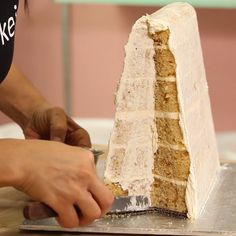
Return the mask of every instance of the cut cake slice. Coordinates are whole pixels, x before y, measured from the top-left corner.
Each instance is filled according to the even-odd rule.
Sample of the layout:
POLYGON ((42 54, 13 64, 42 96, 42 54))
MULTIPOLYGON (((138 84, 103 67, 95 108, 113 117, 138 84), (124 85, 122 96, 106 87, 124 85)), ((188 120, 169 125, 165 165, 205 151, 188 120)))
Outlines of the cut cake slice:
POLYGON ((192 6, 186 3, 174 3, 168 5, 151 15, 142 16, 134 25, 125 49, 126 55, 124 69, 118 88, 116 96, 116 108, 115 121, 109 144, 109 151, 106 164, 105 177, 106 183, 116 196, 129 195, 144 195, 150 198, 151 206, 186 215, 191 218, 197 218, 204 206, 214 184, 219 166, 219 162, 211 111, 198 28, 196 13, 192 6))

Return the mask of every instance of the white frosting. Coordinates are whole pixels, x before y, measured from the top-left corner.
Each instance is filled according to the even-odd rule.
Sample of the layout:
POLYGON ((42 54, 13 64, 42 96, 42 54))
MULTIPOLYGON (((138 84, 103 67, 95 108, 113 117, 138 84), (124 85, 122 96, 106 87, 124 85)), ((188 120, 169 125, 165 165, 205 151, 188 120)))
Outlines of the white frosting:
POLYGON ((156 79, 155 64, 153 59, 155 52, 153 42, 148 35, 147 18, 144 16, 136 22, 129 37, 129 41, 125 48, 126 54, 124 69, 116 96, 116 110, 115 125, 111 136, 105 174, 105 179, 112 182, 118 182, 122 188, 129 191, 129 195, 139 195, 150 196, 151 186, 154 178, 152 174, 153 164, 153 156, 157 149, 157 135, 155 123, 155 117, 154 84, 156 79), (117 145, 117 140, 122 143, 123 150, 125 150, 120 165, 120 173, 114 172, 113 164, 114 160, 114 150, 121 147, 117 145), (123 121, 126 121, 127 127, 123 121))
MULTIPOLYGON (((108 156, 105 174, 105 178, 109 181, 119 183, 123 189, 128 190, 130 195, 141 195, 150 196, 150 192, 154 177, 152 172, 153 166, 153 157, 158 147, 157 140, 157 133, 155 123, 155 117, 159 117, 175 119, 179 118, 184 138, 184 143, 190 156, 190 174, 187 183, 181 184, 187 185, 186 192, 186 201, 189 217, 194 218, 198 217, 208 197, 215 179, 216 173, 219 166, 218 156, 207 85, 199 36, 196 14, 193 8, 188 3, 175 3, 167 6, 149 16, 145 16, 139 19, 135 24, 132 29, 126 49, 126 55, 124 69, 117 93, 116 98, 116 110, 115 125, 110 139, 108 156), (153 57, 155 53, 153 41, 147 34, 170 29, 169 47, 173 54, 177 65, 176 74, 176 79, 172 77, 163 79, 167 81, 176 81, 177 85, 180 113, 175 113, 155 112, 154 88, 154 84, 157 79, 153 57), (123 153, 119 163, 115 162, 119 171, 114 171, 115 151, 123 153)), ((166 178, 165 180, 174 182, 180 184, 174 180, 166 178)))

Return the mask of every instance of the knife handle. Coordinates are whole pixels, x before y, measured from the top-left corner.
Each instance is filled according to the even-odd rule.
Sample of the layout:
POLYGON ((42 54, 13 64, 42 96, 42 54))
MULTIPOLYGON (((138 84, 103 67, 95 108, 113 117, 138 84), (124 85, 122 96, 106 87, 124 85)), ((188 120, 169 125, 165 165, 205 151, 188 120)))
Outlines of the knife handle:
MULTIPOLYGON (((36 220, 45 219, 53 217, 57 217, 58 215, 52 208, 45 204, 41 202, 30 202, 25 206, 23 210, 23 214, 26 219, 32 220, 36 220)), ((79 216, 83 215, 82 214, 78 205, 74 205, 74 207, 78 215, 79 216)))
POLYGON ((58 215, 52 208, 45 204, 40 202, 31 202, 26 205, 23 210, 23 214, 26 219, 33 220, 37 220, 49 218, 53 217, 57 217, 58 215))

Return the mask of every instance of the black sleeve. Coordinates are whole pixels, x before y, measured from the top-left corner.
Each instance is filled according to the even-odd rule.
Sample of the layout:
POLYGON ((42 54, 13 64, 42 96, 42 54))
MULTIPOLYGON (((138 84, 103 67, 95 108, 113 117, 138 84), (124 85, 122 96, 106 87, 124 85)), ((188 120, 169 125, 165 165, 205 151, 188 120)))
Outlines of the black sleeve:
POLYGON ((0 83, 4 80, 7 75, 12 63, 14 47, 15 29, 17 13, 18 5, 18 0, 3 0, 5 1, 0 1, 0 83))

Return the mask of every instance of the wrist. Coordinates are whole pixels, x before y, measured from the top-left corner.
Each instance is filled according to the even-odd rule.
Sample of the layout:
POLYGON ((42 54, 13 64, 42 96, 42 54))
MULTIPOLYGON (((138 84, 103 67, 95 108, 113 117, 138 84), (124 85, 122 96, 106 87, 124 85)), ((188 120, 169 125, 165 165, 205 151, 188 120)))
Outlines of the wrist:
POLYGON ((4 187, 9 186, 17 187, 21 184, 19 184, 23 178, 24 174, 24 172, 22 168, 23 162, 22 158, 22 154, 19 154, 19 149, 18 147, 22 148, 23 140, 6 139, 2 139, 1 141, 0 139, 0 151, 1 149, 0 156, 0 164, 1 162, 0 169, 0 174, 1 172, 0 179, 0 187, 4 187))

